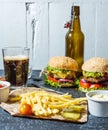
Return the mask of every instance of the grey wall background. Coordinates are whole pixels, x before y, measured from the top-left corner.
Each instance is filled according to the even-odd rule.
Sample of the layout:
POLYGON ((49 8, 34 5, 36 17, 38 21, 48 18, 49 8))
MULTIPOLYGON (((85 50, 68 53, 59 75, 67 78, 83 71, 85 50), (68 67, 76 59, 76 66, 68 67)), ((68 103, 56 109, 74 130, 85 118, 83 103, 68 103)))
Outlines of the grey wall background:
MULTIPOLYGON (((0 69, 3 69, 2 56, 2 54, 1 49, 6 46, 26 46, 30 47, 31 51, 32 53, 33 51, 33 61, 31 61, 31 62, 33 69, 41 69, 45 67, 47 63, 49 58, 53 56, 60 55, 64 55, 65 53, 65 36, 68 30, 64 28, 64 24, 68 21, 70 20, 71 7, 73 3, 80 6, 80 19, 82 31, 84 32, 85 36, 85 52, 84 59, 86 60, 90 58, 90 57, 99 56, 103 57, 108 58, 108 4, 107 0, 40 0, 4 0, 0 0, 0 55, 0 69)), ((31 56, 32 58, 32 54, 31 52, 31 56)))

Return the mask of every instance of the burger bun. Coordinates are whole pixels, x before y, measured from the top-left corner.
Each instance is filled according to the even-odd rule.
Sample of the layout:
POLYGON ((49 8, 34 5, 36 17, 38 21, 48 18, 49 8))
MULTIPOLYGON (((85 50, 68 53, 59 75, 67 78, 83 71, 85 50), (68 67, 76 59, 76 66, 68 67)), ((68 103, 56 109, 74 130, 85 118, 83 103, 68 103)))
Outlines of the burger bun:
POLYGON ((90 72, 108 72, 108 59, 103 58, 99 57, 94 57, 90 59, 85 62, 82 66, 82 70, 90 72))
POLYGON ((49 60, 48 65, 52 67, 61 69, 68 70, 78 71, 78 63, 76 62, 77 61, 69 57, 63 56, 56 56, 54 57, 53 57, 49 60))

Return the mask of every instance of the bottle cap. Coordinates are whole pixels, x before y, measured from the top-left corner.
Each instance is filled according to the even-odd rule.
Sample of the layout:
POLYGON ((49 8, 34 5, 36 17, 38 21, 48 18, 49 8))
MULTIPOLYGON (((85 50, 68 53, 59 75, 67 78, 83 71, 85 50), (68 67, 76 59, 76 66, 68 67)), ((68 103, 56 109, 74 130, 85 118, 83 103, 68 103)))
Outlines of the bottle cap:
POLYGON ((80 15, 80 7, 78 6, 72 6, 71 13, 73 15, 80 15))

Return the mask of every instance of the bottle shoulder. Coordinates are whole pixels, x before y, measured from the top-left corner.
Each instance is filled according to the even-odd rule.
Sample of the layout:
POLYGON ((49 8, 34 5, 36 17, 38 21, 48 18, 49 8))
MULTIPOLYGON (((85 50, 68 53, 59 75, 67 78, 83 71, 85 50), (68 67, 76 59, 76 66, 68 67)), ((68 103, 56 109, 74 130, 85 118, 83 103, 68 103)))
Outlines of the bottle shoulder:
POLYGON ((72 36, 73 34, 73 32, 69 30, 66 34, 65 38, 66 37, 67 38, 72 36))
POLYGON ((74 36, 78 35, 76 36, 80 36, 84 37, 84 33, 80 30, 80 31, 73 30, 69 30, 66 34, 66 37, 74 36))

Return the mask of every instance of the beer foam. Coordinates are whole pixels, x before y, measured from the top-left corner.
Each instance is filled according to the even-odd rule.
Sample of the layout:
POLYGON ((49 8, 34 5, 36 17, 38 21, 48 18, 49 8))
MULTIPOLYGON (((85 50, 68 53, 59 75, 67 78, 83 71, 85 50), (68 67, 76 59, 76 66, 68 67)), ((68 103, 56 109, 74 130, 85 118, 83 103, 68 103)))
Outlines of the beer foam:
POLYGON ((15 60, 25 60, 29 59, 29 57, 25 55, 17 55, 15 56, 6 56, 5 55, 4 60, 12 60, 10 61, 15 60))

